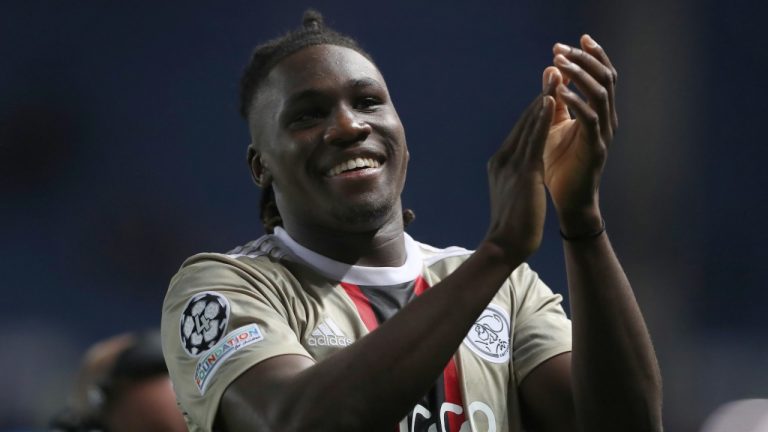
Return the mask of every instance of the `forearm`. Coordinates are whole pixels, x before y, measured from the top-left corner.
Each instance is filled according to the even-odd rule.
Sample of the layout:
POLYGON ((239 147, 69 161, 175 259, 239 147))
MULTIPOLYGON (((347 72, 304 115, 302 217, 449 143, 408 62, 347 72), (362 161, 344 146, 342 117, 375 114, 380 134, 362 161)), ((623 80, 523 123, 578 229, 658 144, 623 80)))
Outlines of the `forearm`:
POLYGON ((511 264, 492 248, 481 246, 461 267, 441 282, 423 293, 375 331, 323 361, 276 386, 269 412, 263 414, 269 424, 279 425, 280 430, 389 430, 406 415, 434 383, 478 316, 491 300, 509 274, 519 263, 511 264))
POLYGON ((563 241, 570 296, 573 331, 572 373, 576 413, 583 431, 617 430, 628 431, 661 431, 661 380, 657 362, 647 329, 628 280, 609 242, 607 234, 603 233, 595 238, 579 241, 563 241))

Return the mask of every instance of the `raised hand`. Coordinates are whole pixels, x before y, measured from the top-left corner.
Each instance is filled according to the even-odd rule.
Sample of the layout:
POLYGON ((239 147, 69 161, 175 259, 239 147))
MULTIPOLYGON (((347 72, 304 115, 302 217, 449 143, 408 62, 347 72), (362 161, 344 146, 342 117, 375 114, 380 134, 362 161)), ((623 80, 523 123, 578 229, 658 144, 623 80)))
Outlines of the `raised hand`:
POLYGON ((546 207, 546 198, 544 184, 544 168, 542 157, 550 125, 553 120, 555 101, 551 95, 543 95, 536 98, 528 107, 494 156, 489 160, 488 167, 490 187, 491 215, 491 223, 486 240, 501 248, 509 261, 521 261, 538 248, 541 241, 546 207))
POLYGON ((583 35, 580 40, 580 48, 559 44, 554 45, 554 65, 545 69, 543 76, 545 93, 556 97, 556 109, 543 155, 545 184, 552 198, 560 219, 561 227, 566 234, 577 235, 597 231, 602 223, 598 204, 600 180, 607 157, 607 152, 618 124, 615 103, 615 87, 617 74, 608 57, 600 46, 589 35, 583 35), (573 83, 583 97, 568 88, 568 82, 573 83))

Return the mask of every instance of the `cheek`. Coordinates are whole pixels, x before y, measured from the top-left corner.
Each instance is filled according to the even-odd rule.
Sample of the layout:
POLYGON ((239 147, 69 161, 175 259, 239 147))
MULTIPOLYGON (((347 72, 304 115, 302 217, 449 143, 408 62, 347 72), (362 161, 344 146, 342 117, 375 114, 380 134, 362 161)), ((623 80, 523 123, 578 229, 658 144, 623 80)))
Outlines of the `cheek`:
POLYGON ((285 138, 279 144, 275 150, 283 159, 291 164, 290 169, 294 171, 298 168, 297 163, 306 164, 308 160, 311 160, 316 157, 323 151, 323 137, 325 130, 325 126, 321 124, 311 128, 287 134, 285 138))
POLYGON ((385 144, 392 151, 400 153, 403 153, 406 159, 408 158, 408 154, 404 129, 397 114, 393 114, 377 119, 379 120, 368 123, 373 127, 374 131, 385 139, 385 144))
POLYGON ((308 132, 292 135, 290 139, 283 140, 271 146, 269 150, 264 152, 264 161, 272 176, 273 183, 280 184, 284 181, 286 176, 294 178, 298 172, 303 172, 307 169, 307 165, 317 147, 314 143, 316 142, 316 135, 308 132))
POLYGON ((405 134, 404 127, 396 111, 395 112, 393 108, 390 113, 386 118, 386 124, 404 143, 405 139, 405 134))

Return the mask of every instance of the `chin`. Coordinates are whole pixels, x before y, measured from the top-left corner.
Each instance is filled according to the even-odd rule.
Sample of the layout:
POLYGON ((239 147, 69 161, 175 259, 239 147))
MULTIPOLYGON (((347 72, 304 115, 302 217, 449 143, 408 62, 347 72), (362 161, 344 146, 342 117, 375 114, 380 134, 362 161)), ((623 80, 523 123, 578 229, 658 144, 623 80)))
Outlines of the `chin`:
POLYGON ((352 206, 338 207, 334 208, 333 214, 333 218, 348 230, 355 230, 366 231, 376 229, 382 226, 391 218, 394 213, 394 203, 385 201, 380 201, 376 202, 368 202, 352 206))

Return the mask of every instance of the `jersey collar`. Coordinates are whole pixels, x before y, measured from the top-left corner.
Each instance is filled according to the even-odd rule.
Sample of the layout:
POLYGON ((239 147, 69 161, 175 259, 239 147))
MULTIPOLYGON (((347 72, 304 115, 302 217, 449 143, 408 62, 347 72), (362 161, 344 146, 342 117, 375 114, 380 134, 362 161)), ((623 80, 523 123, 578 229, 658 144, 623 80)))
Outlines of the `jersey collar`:
POLYGON ((373 267, 353 265, 340 262, 319 254, 297 243, 283 228, 278 226, 274 230, 274 235, 290 250, 291 254, 320 273, 332 279, 357 285, 371 286, 394 285, 414 281, 422 272, 422 258, 418 244, 408 234, 404 232, 404 244, 407 256, 404 265, 397 267, 373 267))

